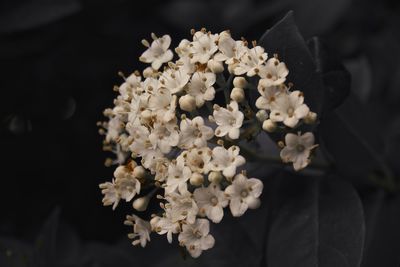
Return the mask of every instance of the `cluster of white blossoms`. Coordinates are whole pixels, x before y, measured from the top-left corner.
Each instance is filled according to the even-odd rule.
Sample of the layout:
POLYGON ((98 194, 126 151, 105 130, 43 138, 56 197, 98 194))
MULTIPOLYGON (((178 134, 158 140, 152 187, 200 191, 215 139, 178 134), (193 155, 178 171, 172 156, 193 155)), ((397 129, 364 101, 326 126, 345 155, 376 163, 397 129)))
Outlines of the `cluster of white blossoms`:
POLYGON ((131 202, 134 209, 139 212, 146 210, 151 199, 158 202, 161 208, 146 221, 135 215, 127 216, 125 223, 133 227, 133 232, 129 236, 135 245, 140 244, 143 248, 150 239, 150 232, 165 235, 171 244, 175 236, 181 246, 185 247, 192 257, 198 257, 203 251, 213 247, 215 241, 209 230, 211 222, 220 223, 228 207, 234 217, 242 216, 248 209, 257 208, 260 204, 259 198, 263 189, 263 183, 258 179, 248 177, 245 168, 246 159, 239 153, 245 149, 244 141, 248 142, 262 131, 284 133, 285 142, 280 142, 282 162, 292 162, 295 170, 300 170, 309 164, 311 151, 315 146, 312 132, 300 133, 299 128, 303 123, 310 124, 316 122, 316 114, 308 109, 301 91, 292 91, 290 86, 285 85, 288 70, 284 62, 280 62, 277 55, 269 57, 262 47, 253 42, 251 48, 246 40, 234 40, 229 31, 213 34, 203 29, 197 32, 192 30, 192 40, 182 40, 175 49, 176 55, 170 50, 171 38, 167 35, 160 37, 152 34, 153 42, 141 41, 148 49, 139 57, 140 61, 150 64, 142 73, 136 71, 128 77, 123 76, 125 82, 114 90, 118 92, 112 109, 104 110, 109 121, 99 123, 101 133, 105 136, 104 149, 116 153, 116 159, 107 159, 107 165, 117 165, 112 181, 101 184, 104 205, 111 205, 114 210, 121 201, 131 202), (250 90, 260 93, 256 103, 248 103, 250 90))

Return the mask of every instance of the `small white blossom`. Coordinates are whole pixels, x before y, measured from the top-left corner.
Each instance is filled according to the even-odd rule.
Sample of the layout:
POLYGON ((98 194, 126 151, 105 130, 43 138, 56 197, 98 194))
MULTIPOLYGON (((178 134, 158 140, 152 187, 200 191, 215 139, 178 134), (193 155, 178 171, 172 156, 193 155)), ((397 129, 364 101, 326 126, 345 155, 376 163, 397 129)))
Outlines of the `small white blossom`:
POLYGON ((203 106, 205 101, 210 101, 214 99, 215 95, 215 90, 213 86, 216 80, 216 75, 213 73, 209 72, 203 73, 205 72, 195 72, 192 77, 190 82, 188 86, 187 93, 195 98, 196 102, 196 106, 199 107, 203 106))
POLYGON ((132 243, 133 245, 137 245, 139 244, 143 247, 145 247, 147 243, 150 239, 151 226, 149 222, 142 219, 135 215, 131 215, 130 217, 128 214, 126 221, 125 220, 125 225, 133 226, 133 233, 131 233, 127 236, 131 239, 134 239, 132 243))
POLYGON ((245 164, 245 158, 239 154, 240 148, 236 146, 232 146, 227 149, 221 146, 216 146, 212 151, 212 156, 211 169, 214 171, 222 171, 222 173, 225 177, 229 178, 233 177, 236 173, 236 169, 241 166, 245 164))
POLYGON ((230 200, 230 209, 233 216, 238 217, 243 215, 248 208, 257 208, 259 205, 259 199, 258 199, 262 192, 263 188, 263 183, 259 179, 253 178, 248 179, 245 175, 241 174, 237 174, 234 178, 233 183, 225 189, 225 193, 230 200))
POLYGON ((237 75, 247 74, 247 76, 251 77, 259 73, 260 69, 261 68, 263 63, 267 60, 267 53, 264 52, 264 48, 260 46, 256 46, 254 47, 248 50, 248 51, 241 56, 239 64, 234 68, 234 74, 237 75))
POLYGON ((192 171, 192 172, 196 172, 202 174, 206 174, 209 172, 210 166, 211 155, 212 153, 209 147, 202 147, 200 148, 193 148, 182 152, 178 159, 178 161, 181 157, 185 162, 186 165, 189 166, 192 171))
POLYGON ((181 91, 188 82, 190 78, 190 76, 184 68, 172 69, 174 68, 170 68, 166 70, 165 70, 161 76, 159 80, 162 86, 170 90, 171 94, 175 94, 181 91))
POLYGON ((228 200, 218 184, 211 183, 208 187, 196 188, 193 194, 196 202, 199 208, 199 214, 206 215, 209 219, 215 223, 219 223, 222 219, 224 213, 222 209, 228 205, 228 200))
POLYGON ((231 36, 231 35, 228 31, 224 31, 219 35, 218 46, 219 52, 214 56, 214 60, 221 61, 225 61, 226 63, 227 64, 232 65, 237 63, 243 54, 247 52, 248 49, 243 42, 244 41, 238 40, 240 41, 235 41, 231 36))
POLYGON ((306 167, 310 163, 310 159, 309 159, 311 151, 318 146, 314 144, 314 137, 313 133, 309 132, 303 134, 302 136, 300 132, 296 136, 296 134, 289 133, 285 136, 285 140, 286 146, 281 150, 280 155, 284 162, 292 162, 293 166, 296 171, 300 170, 306 167))
POLYGON ((173 192, 166 194, 165 199, 169 202, 166 205, 166 213, 168 213, 170 217, 173 222, 184 220, 186 220, 187 223, 192 224, 195 222, 196 216, 198 212, 198 207, 192 196, 191 192, 185 190, 178 192, 173 192))
POLYGON ((208 63, 207 62, 218 49, 218 45, 217 47, 216 42, 218 39, 218 34, 214 34, 202 32, 203 31, 199 31, 194 34, 190 49, 191 55, 191 62, 194 63, 198 62, 202 64, 208 63))
POLYGON ((260 67, 258 75, 262 78, 261 81, 267 86, 278 86, 284 83, 289 72, 285 64, 286 63, 281 62, 276 58, 272 58, 268 60, 264 66, 260 67))
POLYGON ((173 239, 172 238, 172 234, 177 234, 180 230, 180 225, 178 221, 173 221, 169 214, 167 213, 162 217, 154 217, 150 222, 153 230, 160 235, 167 234, 167 239, 169 243, 172 243, 173 239))
POLYGON ((101 191, 104 196, 102 201, 104 206, 108 206, 113 205, 112 208, 114 211, 117 206, 118 206, 120 199, 120 197, 118 191, 116 187, 115 180, 112 180, 112 182, 108 182, 100 184, 99 186, 102 191, 101 191))
POLYGON ((214 135, 214 132, 212 128, 204 125, 204 120, 201 116, 197 116, 191 120, 186 118, 181 121, 180 126, 180 140, 179 147, 186 149, 190 148, 195 147, 201 148, 207 145, 207 141, 211 139, 214 135))
POLYGON ((172 147, 176 146, 179 142, 179 136, 178 127, 176 124, 172 123, 156 123, 155 122, 154 127, 149 136, 150 141, 155 147, 159 148, 162 153, 166 154, 170 152, 172 147))
POLYGON ((229 105, 225 108, 217 106, 216 109, 214 106, 213 118, 214 116, 215 121, 218 126, 215 131, 215 136, 221 137, 227 135, 232 139, 238 139, 240 134, 240 128, 242 125, 244 117, 243 113, 239 110, 238 103, 232 100, 229 105))
POLYGON ((196 258, 200 256, 203 250, 208 250, 214 246, 215 240, 209 233, 209 221, 206 219, 198 219, 192 224, 186 224, 182 225, 182 232, 179 234, 178 239, 181 245, 185 246, 188 251, 192 257, 196 258))
POLYGON ((272 105, 271 105, 276 99, 279 94, 283 93, 287 93, 287 89, 283 86, 268 86, 262 83, 261 79, 258 85, 258 92, 259 92, 261 96, 257 99, 255 104, 258 109, 266 110, 270 110, 272 105))
POLYGON ((126 177, 122 178, 116 180, 117 189, 121 198, 121 199, 125 199, 127 203, 128 202, 131 201, 135 196, 135 195, 140 193, 141 184, 140 184, 139 180, 134 177, 131 175, 126 175, 126 177))
POLYGON ((296 126, 300 119, 304 118, 309 112, 309 109, 307 105, 303 103, 304 99, 303 94, 299 91, 293 91, 289 95, 285 94, 281 94, 276 97, 275 101, 271 103, 271 108, 270 119, 275 122, 283 122, 287 126, 292 128, 296 126))
POLYGON ((152 68, 156 70, 160 68, 162 64, 172 60, 173 56, 173 54, 169 47, 171 43, 171 39, 169 35, 165 35, 160 38, 156 38, 153 34, 154 39, 149 48, 139 57, 140 61, 147 63, 151 63, 152 68))
POLYGON ((118 89, 120 94, 124 100, 128 100, 132 98, 132 94, 133 95, 136 88, 140 86, 141 78, 141 76, 139 76, 134 73, 127 77, 125 81, 118 89))
POLYGON ((165 190, 167 194, 173 192, 177 189, 182 192, 183 191, 187 188, 187 182, 190 178, 192 173, 189 167, 185 166, 184 160, 182 158, 178 158, 178 160, 172 161, 169 166, 168 169, 168 177, 165 190))

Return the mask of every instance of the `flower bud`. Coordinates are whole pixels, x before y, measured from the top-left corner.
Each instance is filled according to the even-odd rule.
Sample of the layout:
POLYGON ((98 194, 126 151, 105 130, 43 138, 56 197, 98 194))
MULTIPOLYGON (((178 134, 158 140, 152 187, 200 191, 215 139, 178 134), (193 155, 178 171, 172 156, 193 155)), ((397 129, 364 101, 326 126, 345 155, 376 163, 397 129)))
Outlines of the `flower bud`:
POLYGON ((245 78, 243 77, 236 77, 233 79, 233 83, 234 87, 241 88, 245 88, 247 86, 247 82, 245 78))
POLYGON ((146 173, 146 172, 143 166, 136 166, 134 169, 133 173, 134 177, 138 178, 140 179, 145 177, 146 173))
POLYGON ((311 112, 311 110, 306 116, 305 118, 304 116, 304 122, 307 124, 312 124, 316 122, 317 118, 317 114, 315 112, 311 112))
POLYGON ((222 176, 220 172, 216 171, 211 171, 213 172, 210 172, 208 176, 208 180, 212 183, 216 183, 216 184, 220 183, 223 177, 222 176))
POLYGON ((262 126, 263 130, 271 133, 275 131, 277 126, 275 122, 274 122, 270 119, 268 119, 264 121, 262 126))
POLYGON ((224 70, 224 68, 223 63, 212 59, 208 61, 207 66, 212 72, 218 74, 218 73, 222 73, 224 70))
POLYGON ((150 198, 146 196, 138 198, 137 199, 133 201, 132 205, 135 210, 140 211, 145 211, 147 208, 150 198))
POLYGON ((257 119, 261 122, 264 122, 268 117, 268 115, 266 111, 264 110, 259 110, 256 114, 257 119))
POLYGON ((123 178, 125 175, 127 171, 126 172, 126 167, 121 165, 122 166, 118 166, 115 170, 114 173, 114 177, 117 179, 123 178))
POLYGON ((185 111, 190 112, 196 109, 196 102, 194 97, 190 95, 185 95, 181 97, 180 96, 179 102, 180 108, 185 111))
POLYGON ((244 100, 245 96, 244 90, 241 88, 240 88, 237 87, 233 88, 230 95, 231 99, 237 102, 242 102, 244 100))
POLYGON ((249 208, 252 209, 257 209, 260 205, 261 204, 259 198, 251 198, 247 203, 249 208))
POLYGON ((203 184, 204 180, 204 178, 202 174, 197 173, 193 173, 190 179, 190 184, 194 186, 199 186, 203 184))
POLYGON ((152 112, 150 110, 146 109, 140 113, 141 118, 146 121, 150 120, 152 116, 152 112))

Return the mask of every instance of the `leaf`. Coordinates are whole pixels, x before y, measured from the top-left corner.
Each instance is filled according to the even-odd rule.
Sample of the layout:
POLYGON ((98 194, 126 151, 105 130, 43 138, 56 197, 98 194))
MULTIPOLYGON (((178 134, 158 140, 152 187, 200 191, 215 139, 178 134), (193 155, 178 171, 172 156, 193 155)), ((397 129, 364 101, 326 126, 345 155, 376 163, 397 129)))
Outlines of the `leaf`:
POLYGON ((392 177, 391 171, 383 159, 383 142, 380 129, 381 121, 377 118, 375 113, 366 106, 361 104, 352 93, 341 106, 333 112, 326 115, 321 122, 319 129, 324 148, 329 152, 333 159, 338 172, 342 177, 350 178, 354 181, 362 183, 368 183, 366 178, 374 172, 382 173, 384 177, 392 177))
POLYGON ((400 195, 391 195, 381 189, 368 189, 361 193, 365 212, 367 232, 366 238, 364 258, 362 262, 362 267, 389 266, 397 266, 400 262, 400 241, 400 215, 399 211, 400 199, 400 195))
MULTIPOLYGON (((316 65, 316 71, 322 75, 323 82, 324 86, 324 112, 326 112, 334 109, 344 102, 350 92, 350 84, 351 78, 349 73, 333 53, 327 49, 327 48, 323 43, 318 37, 314 37, 307 41, 307 43, 316 65)), ((324 114, 320 114, 320 118, 321 116, 324 114)))
POLYGON ((298 29, 295 23, 292 10, 287 15, 270 29, 266 31, 260 39, 258 45, 263 46, 270 57, 275 53, 277 53, 281 61, 285 62, 289 70, 287 81, 294 83, 294 90, 301 90, 305 96, 305 101, 311 110, 319 114, 322 109, 324 97, 324 88, 321 76, 316 71, 316 65, 306 43, 298 29))
POLYGON ((57 233, 59 225, 59 220, 60 210, 59 208, 55 208, 44 224, 36 240, 34 249, 35 261, 38 266, 46 266, 50 267, 55 265, 56 261, 56 249, 57 233))
POLYGON ((278 189, 272 201, 268 229, 266 248, 266 263, 268 267, 283 266, 307 266, 312 267, 343 266, 354 267, 360 265, 364 241, 364 220, 361 202, 356 192, 351 185, 332 177, 321 179, 314 177, 303 177, 287 174, 276 177, 278 189))
POLYGON ((28 244, 14 239, 8 238, 0 238, 0 266, 24 267, 31 266, 32 262, 32 247, 28 244))

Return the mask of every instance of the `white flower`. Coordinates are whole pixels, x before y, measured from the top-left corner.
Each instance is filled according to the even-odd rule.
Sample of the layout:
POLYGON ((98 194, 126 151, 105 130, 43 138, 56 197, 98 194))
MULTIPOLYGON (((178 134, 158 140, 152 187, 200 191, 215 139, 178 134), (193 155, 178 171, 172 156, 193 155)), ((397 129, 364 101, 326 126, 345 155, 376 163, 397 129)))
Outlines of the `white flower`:
POLYGON ((185 166, 184 160, 182 158, 178 158, 178 160, 172 161, 169 165, 168 169, 168 173, 165 191, 167 194, 176 191, 178 188, 180 192, 184 191, 187 187, 187 182, 190 178, 192 173, 189 167, 185 166))
POLYGON ((214 60, 220 61, 224 61, 228 64, 234 64, 234 63, 239 61, 240 57, 247 51, 247 47, 244 45, 243 41, 236 41, 232 38, 230 33, 228 31, 224 31, 220 33, 218 43, 218 48, 220 52, 218 53, 214 56, 214 60))
POLYGON ((153 42, 152 42, 150 47, 144 52, 143 53, 139 59, 141 61, 147 63, 151 63, 152 68, 156 70, 160 68, 162 64, 172 60, 173 56, 173 54, 169 47, 171 43, 171 39, 169 35, 165 35, 160 38, 155 37, 155 35, 153 35, 153 42))
POLYGON ((166 213, 165 216, 161 217, 154 217, 150 222, 153 230, 160 235, 167 234, 167 239, 169 243, 172 243, 172 234, 177 234, 180 230, 180 225, 178 221, 173 221, 171 217, 170 217, 168 213, 166 213))
POLYGON ((234 178, 233 183, 225 189, 225 193, 230 200, 230 209, 233 216, 238 217, 243 215, 248 208, 257 208, 259 205, 259 201, 258 197, 261 195, 263 188, 263 183, 259 179, 253 178, 248 179, 245 175, 241 174, 237 174, 234 178))
POLYGON ((205 72, 195 72, 192 77, 190 82, 188 86, 187 93, 195 98, 196 102, 196 106, 199 107, 203 106, 205 101, 210 101, 214 99, 215 95, 215 90, 213 86, 216 80, 216 75, 213 73, 209 72, 203 73, 205 72))
POLYGON ((172 147, 176 146, 179 142, 179 136, 178 127, 176 124, 172 123, 160 123, 158 122, 154 124, 154 127, 149 136, 149 140, 155 147, 159 148, 162 153, 166 154, 170 152, 172 147))
POLYGON ((270 119, 275 122, 283 122, 287 126, 292 128, 296 126, 300 119, 304 118, 309 112, 309 109, 307 105, 303 103, 304 99, 302 92, 298 91, 293 91, 289 95, 285 94, 281 94, 276 97, 275 101, 271 103, 271 108, 270 119))
POLYGON ((240 128, 242 125, 244 117, 243 113, 239 110, 238 103, 234 101, 231 101, 227 108, 223 108, 218 106, 214 108, 213 116, 218 127, 216 128, 215 133, 216 136, 221 137, 227 135, 232 139, 238 139, 240 134, 240 128))
POLYGON ((189 56, 190 52, 190 46, 191 42, 189 40, 185 39, 184 39, 179 43, 178 47, 175 48, 175 52, 177 53, 180 58, 189 56))
POLYGON ((134 73, 127 77, 125 81, 118 89, 120 94, 124 100, 128 100, 131 99, 135 89, 140 86, 141 78, 141 76, 139 76, 134 73))
POLYGON ((201 31, 199 31, 194 34, 190 49, 191 55, 191 62, 194 63, 198 62, 202 64, 205 64, 218 49, 218 45, 217 47, 216 42, 218 39, 218 34, 205 33, 201 31))
POLYGON ((189 166, 192 171, 192 172, 196 172, 202 174, 206 174, 209 172, 210 166, 211 155, 212 153, 209 147, 203 147, 201 148, 193 148, 182 152, 178 159, 179 161, 181 157, 185 162, 186 165, 189 166))
POLYGON ((254 48, 248 49, 248 51, 241 56, 239 64, 234 68, 234 74, 237 75, 241 75, 247 73, 247 76, 251 77, 255 75, 259 72, 262 65, 267 59, 267 53, 264 52, 264 48, 260 46, 255 46, 254 48))
POLYGON ((168 175, 168 167, 169 169, 170 161, 166 158, 161 158, 157 160, 155 166, 155 180, 161 182, 165 181, 168 175))
POLYGON ((198 207, 192 196, 191 192, 185 190, 178 192, 173 192, 166 194, 165 199, 169 202, 165 205, 166 207, 166 212, 173 222, 184 220, 188 223, 191 224, 195 222, 196 216, 198 212, 198 207))
POLYGON ((139 180, 134 177, 131 175, 127 175, 123 178, 116 179, 116 183, 118 192, 121 198, 121 199, 125 199, 127 203, 128 202, 131 201, 135 196, 135 195, 140 193, 141 184, 140 184, 139 180))
POLYGON ((289 72, 285 64, 286 63, 281 62, 276 58, 272 58, 267 61, 265 65, 260 67, 259 70, 259 76, 264 79, 260 80, 267 86, 277 86, 285 82, 287 76, 289 72))
POLYGON ((236 172, 237 167, 244 165, 246 161, 244 157, 239 154, 240 148, 236 146, 232 146, 227 149, 221 146, 216 146, 212 151, 212 156, 211 169, 214 171, 221 171, 225 177, 230 178, 234 176, 236 172))
POLYGON ((151 226, 149 222, 142 219, 135 215, 131 215, 130 217, 128 214, 126 221, 125 220, 125 225, 133 226, 133 232, 127 236, 131 239, 139 238, 132 242, 133 245, 137 245, 139 244, 143 247, 145 247, 147 242, 151 240, 150 239, 151 226))
POLYGON ((208 187, 196 188, 193 194, 196 202, 199 208, 199 213, 206 215, 209 219, 215 223, 219 223, 223 217, 223 208, 228 205, 228 200, 218 184, 211 183, 208 187))
POLYGON ((313 149, 319 145, 314 145, 314 137, 313 133, 309 132, 303 134, 302 136, 300 132, 296 135, 296 134, 289 133, 285 136, 285 140, 286 146, 281 150, 280 155, 284 162, 292 162, 293 166, 296 171, 300 170, 306 167, 310 162, 310 154, 313 149))
POLYGON ((197 219, 194 224, 186 224, 182 225, 182 232, 179 234, 178 239, 181 245, 185 246, 188 251, 192 257, 196 258, 200 256, 203 250, 208 250, 214 246, 215 240, 209 233, 209 221, 206 219, 197 219))
POLYGON ((255 104, 258 109, 266 110, 270 110, 271 108, 271 103, 274 102, 279 94, 288 92, 285 86, 266 86, 260 81, 258 85, 258 92, 259 92, 261 96, 257 99, 255 104))
POLYGON ((103 190, 101 191, 104 196, 102 200, 104 206, 106 206, 113 205, 112 209, 115 210, 116 206, 117 207, 120 200, 120 197, 118 191, 116 187, 115 181, 113 178, 112 182, 108 182, 100 184, 99 187, 99 188, 103 190))
POLYGON ((174 68, 170 68, 166 70, 165 70, 161 76, 159 80, 163 87, 164 87, 170 90, 171 94, 175 94, 181 91, 188 82, 190 78, 190 76, 184 68, 172 69, 174 68))
POLYGON ((202 148, 201 147, 207 146, 207 140, 210 140, 214 136, 214 132, 212 128, 204 125, 204 121, 202 117, 198 116, 191 120, 186 118, 181 121, 180 126, 180 140, 179 147, 186 149, 194 147, 202 148))

